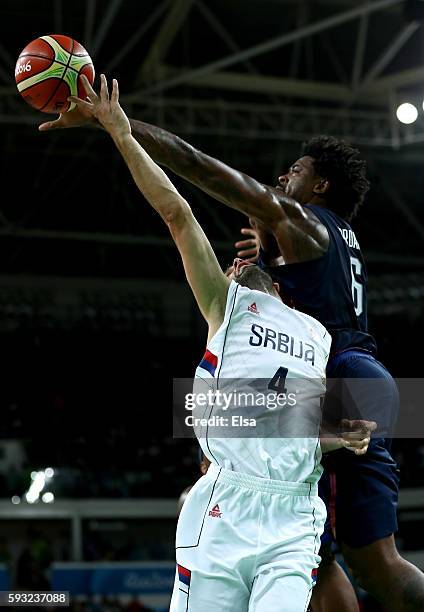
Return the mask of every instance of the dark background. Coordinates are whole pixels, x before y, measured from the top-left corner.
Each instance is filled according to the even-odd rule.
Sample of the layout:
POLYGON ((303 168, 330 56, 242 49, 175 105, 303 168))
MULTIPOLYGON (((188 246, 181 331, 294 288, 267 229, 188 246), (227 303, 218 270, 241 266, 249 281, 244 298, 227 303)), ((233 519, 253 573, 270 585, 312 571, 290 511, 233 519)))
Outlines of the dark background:
MULTIPOLYGON (((52 117, 35 112, 20 98, 13 80, 14 64, 22 48, 37 36, 54 32, 73 36, 90 51, 97 71, 119 79, 124 107, 130 116, 154 122, 176 132, 201 149, 271 185, 299 154, 301 140, 328 129, 357 143, 368 162, 372 188, 354 227, 368 262, 370 328, 379 345, 379 357, 396 377, 422 376, 424 276, 423 154, 424 128, 422 112, 415 126, 403 127, 394 120, 394 101, 410 100, 421 105, 422 85, 418 72, 423 63, 424 41, 422 25, 408 35, 403 3, 371 14, 367 22, 359 17, 222 69, 225 85, 185 83, 155 91, 153 85, 294 30, 358 7, 354 1, 216 0, 212 2, 100 1, 2 1, 0 9, 0 337, 1 341, 0 432, 2 440, 21 440, 26 457, 19 469, 0 471, 0 496, 21 495, 27 490, 31 471, 51 464, 57 471, 55 494, 59 497, 174 497, 197 477, 196 450, 190 442, 172 440, 171 379, 191 376, 204 350, 206 330, 185 283, 181 263, 163 225, 138 192, 110 139, 100 131, 81 129, 39 134, 36 125, 52 117), (163 24, 169 14, 174 14, 160 65, 144 64, 163 24), (323 91, 328 84, 346 87, 353 97, 343 103, 323 91), (365 86, 355 90, 355 65, 361 81, 378 82, 374 99, 365 86), (309 91, 299 95, 290 88, 289 78, 296 84, 310 83, 309 91), (248 86, 236 87, 231 72, 250 77, 248 86), (367 31, 359 69, 358 40, 361 27, 367 31), (417 68, 416 80, 398 76, 417 68), (397 76, 390 91, 382 79, 397 76), (281 79, 275 91, 265 77, 281 79), (394 45, 403 32, 405 40, 395 52, 394 45), (141 90, 136 100, 127 96, 141 90)), ((171 177, 196 212, 224 267, 234 256, 233 244, 246 220, 172 175, 171 177)), ((402 466, 402 487, 424 487, 424 455, 422 441, 398 441, 393 452, 402 466)), ((401 536, 407 542, 410 527, 405 526, 401 536)))

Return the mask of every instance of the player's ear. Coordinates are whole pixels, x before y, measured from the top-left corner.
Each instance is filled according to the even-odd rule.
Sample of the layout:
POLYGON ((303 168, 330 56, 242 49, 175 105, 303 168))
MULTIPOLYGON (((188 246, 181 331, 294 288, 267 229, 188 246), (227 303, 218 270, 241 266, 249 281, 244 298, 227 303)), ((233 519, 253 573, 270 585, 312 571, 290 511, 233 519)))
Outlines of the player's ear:
POLYGON ((315 194, 320 195, 325 195, 328 191, 330 186, 330 182, 326 179, 320 179, 314 186, 313 191, 315 194))
POLYGON ((278 294, 280 293, 280 287, 279 283, 275 282, 273 282, 273 285, 278 294))

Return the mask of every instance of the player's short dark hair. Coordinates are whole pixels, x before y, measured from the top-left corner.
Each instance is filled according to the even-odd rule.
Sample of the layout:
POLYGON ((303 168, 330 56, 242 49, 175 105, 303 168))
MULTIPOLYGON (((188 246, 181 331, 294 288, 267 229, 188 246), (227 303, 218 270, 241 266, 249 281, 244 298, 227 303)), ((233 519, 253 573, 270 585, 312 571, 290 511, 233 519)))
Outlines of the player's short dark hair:
POLYGON ((247 266, 243 268, 242 273, 238 278, 234 278, 235 281, 242 286, 261 291, 271 294, 275 293, 275 288, 271 276, 256 265, 251 266, 247 266))
POLYGON ((366 162, 359 158, 359 151, 346 142, 327 135, 318 135, 303 144, 302 155, 312 157, 314 161, 314 166, 317 174, 323 178, 328 180, 330 184, 326 197, 328 208, 349 222, 356 215, 369 189, 370 184, 366 176, 366 162))

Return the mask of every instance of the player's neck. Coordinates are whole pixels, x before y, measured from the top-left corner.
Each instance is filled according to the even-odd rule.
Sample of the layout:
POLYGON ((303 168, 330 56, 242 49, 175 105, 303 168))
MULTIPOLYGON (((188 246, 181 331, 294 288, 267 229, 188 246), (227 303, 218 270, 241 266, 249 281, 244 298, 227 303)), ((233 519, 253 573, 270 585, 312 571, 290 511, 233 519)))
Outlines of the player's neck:
POLYGON ((313 195, 313 196, 309 202, 308 203, 308 204, 312 204, 318 206, 322 208, 328 208, 327 203, 325 199, 318 195, 313 195))

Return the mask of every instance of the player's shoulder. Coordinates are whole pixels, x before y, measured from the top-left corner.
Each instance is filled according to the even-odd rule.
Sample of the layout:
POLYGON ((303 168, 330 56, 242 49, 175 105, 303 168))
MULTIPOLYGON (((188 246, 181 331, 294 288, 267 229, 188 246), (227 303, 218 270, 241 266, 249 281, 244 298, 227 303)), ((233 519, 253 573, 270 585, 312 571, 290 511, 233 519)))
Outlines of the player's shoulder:
POLYGON ((296 316, 299 322, 309 337, 314 343, 323 347, 325 353, 328 354, 330 350, 332 339, 331 335, 326 327, 319 321, 313 317, 307 314, 294 309, 290 309, 294 316, 296 316))
POLYGON ((250 288, 240 285, 233 280, 230 287, 232 293, 237 292, 241 299, 245 299, 249 302, 253 300, 257 304, 261 303, 267 308, 271 309, 275 312, 279 310, 281 314, 297 320, 299 324, 315 329, 319 336, 325 336, 326 329, 319 321, 311 316, 293 308, 285 304, 280 298, 259 290, 250 288))
POLYGON ((341 230, 343 228, 350 229, 349 223, 335 212, 327 208, 317 205, 307 204, 305 207, 310 215, 316 218, 319 223, 323 225, 327 228, 333 228, 337 227, 341 230))
POLYGON ((319 321, 315 318, 310 315, 305 313, 298 310, 290 309, 293 312, 301 319, 306 326, 311 327, 322 337, 329 333, 326 327, 319 321))
POLYGON ((248 287, 241 285, 232 279, 229 289, 228 296, 228 300, 236 294, 240 300, 252 300, 261 301, 265 305, 274 305, 275 307, 288 308, 279 298, 259 289, 252 289, 248 287))

